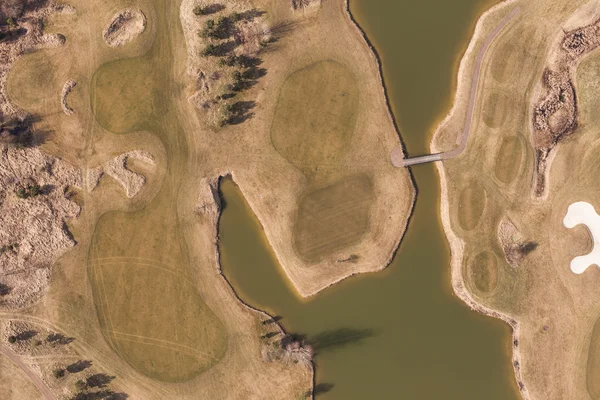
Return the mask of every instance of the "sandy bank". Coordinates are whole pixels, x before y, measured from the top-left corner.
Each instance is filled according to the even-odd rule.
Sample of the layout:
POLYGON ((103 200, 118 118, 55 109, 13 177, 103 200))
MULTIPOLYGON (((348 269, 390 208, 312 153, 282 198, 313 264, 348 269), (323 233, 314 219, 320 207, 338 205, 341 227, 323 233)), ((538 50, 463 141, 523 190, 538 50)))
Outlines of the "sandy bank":
POLYGON ((70 79, 69 79, 64 85, 61 92, 61 106, 63 110, 63 112, 67 115, 72 115, 74 111, 70 106, 69 108, 67 101, 67 97, 71 91, 77 84, 76 80, 70 79))
POLYGON ((88 170, 87 175, 87 189, 89 193, 97 186, 104 173, 116 180, 125 190, 127 198, 135 197, 142 189, 146 181, 146 177, 139 173, 135 172, 128 168, 127 164, 130 159, 137 159, 151 166, 155 166, 155 159, 150 153, 139 150, 134 150, 120 155, 105 163, 104 165, 88 170))
POLYGON ((146 27, 146 16, 141 10, 125 9, 117 13, 112 19, 103 32, 103 37, 108 46, 113 47, 117 47, 122 46, 130 42, 143 33, 146 27))

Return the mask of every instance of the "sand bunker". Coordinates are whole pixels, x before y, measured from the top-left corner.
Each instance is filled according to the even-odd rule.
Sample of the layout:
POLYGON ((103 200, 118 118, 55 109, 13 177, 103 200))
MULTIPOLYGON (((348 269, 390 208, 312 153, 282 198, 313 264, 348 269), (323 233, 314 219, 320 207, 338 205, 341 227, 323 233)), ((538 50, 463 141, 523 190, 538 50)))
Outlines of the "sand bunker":
POLYGON ((67 228, 65 220, 79 216, 80 207, 68 198, 69 187, 81 187, 81 175, 79 170, 64 161, 47 155, 36 149, 5 148, 0 152, 0 284, 7 286, 8 293, 0 297, 0 305, 4 307, 15 308, 24 306, 39 298, 47 286, 49 278, 49 269, 54 261, 68 249, 76 244, 67 228), (35 194, 30 195, 28 187, 36 187, 35 194))
POLYGON ((116 47, 121 46, 131 41, 144 32, 146 25, 146 18, 143 12, 139 10, 124 9, 115 15, 109 24, 104 30, 103 35, 105 42, 111 47, 116 47))
POLYGON ((139 150, 135 150, 120 155, 109 161, 102 166, 89 170, 87 174, 87 188, 90 192, 96 187, 104 173, 110 176, 122 185, 126 192, 127 197, 131 198, 139 193, 146 181, 145 175, 134 172, 127 168, 127 163, 130 158, 137 159, 154 167, 155 163, 154 157, 150 153, 139 150))
POLYGON ((76 80, 71 79, 64 83, 64 85, 61 94, 61 106, 63 110, 66 115, 72 115, 74 111, 73 110, 72 108, 68 106, 67 101, 67 97, 68 95, 71 91, 77 84, 76 80))
POLYGON ((600 217, 593 206, 586 202, 577 202, 570 205, 563 220, 563 225, 568 228, 572 228, 580 224, 586 225, 593 239, 594 246, 592 251, 586 255, 573 258, 570 265, 572 272, 579 274, 583 273, 590 265, 594 264, 600 267, 600 217))

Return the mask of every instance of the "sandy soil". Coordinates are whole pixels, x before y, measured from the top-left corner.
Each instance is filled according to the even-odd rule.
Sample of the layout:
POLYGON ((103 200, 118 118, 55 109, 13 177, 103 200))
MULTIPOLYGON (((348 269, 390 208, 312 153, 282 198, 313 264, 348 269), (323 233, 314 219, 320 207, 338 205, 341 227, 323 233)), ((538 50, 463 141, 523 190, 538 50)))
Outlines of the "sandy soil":
POLYGON ((127 197, 131 198, 137 195, 143 187, 146 181, 145 176, 139 173, 134 172, 127 167, 127 163, 129 159, 136 159, 144 162, 152 166, 156 165, 154 158, 150 153, 139 150, 135 150, 120 155, 105 163, 102 170, 95 169, 91 170, 91 176, 88 174, 88 185, 95 185, 100 179, 103 171, 122 185, 125 190, 127 197))
POLYGON ((146 27, 146 17, 141 10, 125 9, 117 13, 112 19, 103 32, 103 37, 106 43, 111 47, 117 47, 122 46, 130 42, 143 33, 146 27))
POLYGON ((67 115, 72 115, 74 111, 70 106, 69 108, 67 101, 67 97, 71 91, 77 84, 76 80, 71 79, 66 82, 65 83, 62 89, 61 94, 61 106, 63 110, 63 112, 67 115))

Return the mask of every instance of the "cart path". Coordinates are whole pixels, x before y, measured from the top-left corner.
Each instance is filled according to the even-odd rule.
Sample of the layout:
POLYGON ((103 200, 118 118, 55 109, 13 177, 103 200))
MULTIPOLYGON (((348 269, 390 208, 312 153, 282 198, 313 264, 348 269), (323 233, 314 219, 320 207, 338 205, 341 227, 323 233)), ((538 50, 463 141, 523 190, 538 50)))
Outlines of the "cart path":
POLYGON ((493 30, 489 33, 480 49, 475 62, 469 98, 469 102, 466 117, 464 129, 457 139, 457 148, 450 151, 426 155, 410 158, 404 158, 404 154, 402 148, 398 145, 391 153, 391 160, 393 165, 399 168, 413 165, 439 161, 456 157, 462 153, 466 147, 472 124, 472 117, 474 109, 478 85, 479 77, 483 60, 487 51, 494 40, 505 27, 520 11, 520 7, 516 7, 499 22, 493 30))
POLYGON ((54 400, 53 396, 49 389, 43 381, 23 362, 19 356, 7 347, 3 345, 0 345, 0 352, 6 356, 26 374, 34 384, 44 397, 47 400, 54 400))

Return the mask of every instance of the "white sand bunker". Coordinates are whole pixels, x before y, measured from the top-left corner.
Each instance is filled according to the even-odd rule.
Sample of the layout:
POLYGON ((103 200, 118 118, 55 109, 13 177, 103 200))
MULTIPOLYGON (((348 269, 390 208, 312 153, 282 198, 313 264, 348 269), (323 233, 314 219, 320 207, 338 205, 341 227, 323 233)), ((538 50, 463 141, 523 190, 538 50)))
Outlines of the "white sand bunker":
POLYGON ((124 9, 115 15, 109 24, 104 30, 103 35, 105 42, 111 47, 116 47, 121 46, 131 41, 141 34, 146 29, 146 18, 143 12, 139 10, 124 9))
POLYGON ((91 192, 97 185, 104 174, 105 173, 110 176, 122 185, 126 192, 127 198, 132 198, 140 192, 146 181, 145 176, 130 170, 127 165, 129 159, 137 159, 151 166, 155 166, 155 161, 153 156, 147 152, 139 150, 134 150, 120 155, 105 163, 103 166, 88 170, 87 177, 87 189, 91 192))
POLYGON ((563 225, 568 228, 572 228, 580 224, 586 225, 593 239, 593 250, 587 255, 575 257, 571 262, 570 267, 573 272, 577 274, 583 273, 590 265, 594 264, 600 267, 600 217, 593 206, 586 202, 577 202, 570 205, 563 220, 563 225))

